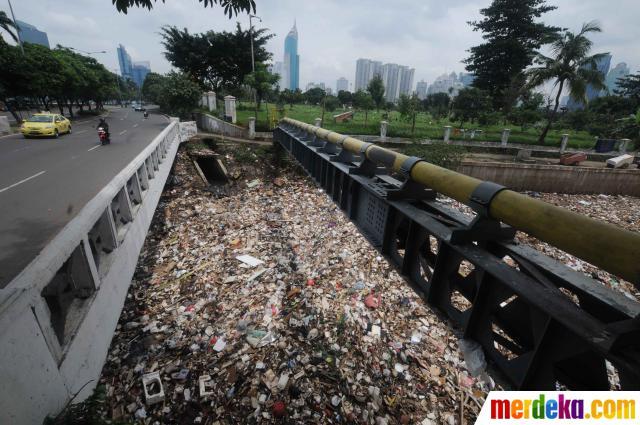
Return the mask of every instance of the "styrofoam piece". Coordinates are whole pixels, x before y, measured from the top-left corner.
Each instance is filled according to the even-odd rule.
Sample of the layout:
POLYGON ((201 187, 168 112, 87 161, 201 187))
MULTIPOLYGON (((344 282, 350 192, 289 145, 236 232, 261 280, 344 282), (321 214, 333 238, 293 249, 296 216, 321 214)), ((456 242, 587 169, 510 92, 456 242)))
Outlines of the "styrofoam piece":
POLYGON ((152 405, 163 401, 165 397, 163 386, 161 381, 159 372, 155 371, 142 376, 142 380, 146 403, 149 405, 152 405))
POLYGON ((633 163, 634 156, 628 154, 624 154, 607 160, 607 166, 614 168, 620 168, 626 165, 629 165, 633 163))

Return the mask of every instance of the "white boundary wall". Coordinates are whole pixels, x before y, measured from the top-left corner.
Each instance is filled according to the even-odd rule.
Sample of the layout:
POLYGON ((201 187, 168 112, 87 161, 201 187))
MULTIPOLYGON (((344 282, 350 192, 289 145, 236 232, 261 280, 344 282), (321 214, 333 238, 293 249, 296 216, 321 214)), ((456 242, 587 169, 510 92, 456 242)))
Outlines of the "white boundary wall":
POLYGON ((15 279, 0 291, 0 418, 0 424, 41 424, 46 415, 55 415, 67 404, 72 396, 79 393, 74 402, 86 398, 96 386, 148 229, 180 143, 194 133, 194 123, 180 123, 173 117, 170 123, 141 153, 86 205, 15 279))

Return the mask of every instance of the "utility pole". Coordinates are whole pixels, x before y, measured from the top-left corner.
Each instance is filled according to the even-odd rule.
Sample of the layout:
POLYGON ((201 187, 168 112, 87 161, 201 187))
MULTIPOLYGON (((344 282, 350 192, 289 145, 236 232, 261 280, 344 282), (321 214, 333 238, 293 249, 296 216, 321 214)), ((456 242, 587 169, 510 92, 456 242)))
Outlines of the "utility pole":
POLYGON ((18 39, 18 43, 19 43, 22 54, 24 55, 24 50, 22 41, 19 28, 16 21, 14 12, 12 7, 11 0, 8 0, 8 2, 10 10, 16 31, 18 39))
MULTIPOLYGON (((252 18, 257 18, 261 23, 261 18, 255 15, 249 14, 250 26, 250 35, 251 53, 252 71, 254 79, 254 82, 257 82, 256 78, 255 69, 254 48, 253 45, 253 33, 252 18)), ((258 118, 258 113, 257 94, 257 90, 254 88, 253 90, 255 110, 255 118, 257 124, 258 118)))

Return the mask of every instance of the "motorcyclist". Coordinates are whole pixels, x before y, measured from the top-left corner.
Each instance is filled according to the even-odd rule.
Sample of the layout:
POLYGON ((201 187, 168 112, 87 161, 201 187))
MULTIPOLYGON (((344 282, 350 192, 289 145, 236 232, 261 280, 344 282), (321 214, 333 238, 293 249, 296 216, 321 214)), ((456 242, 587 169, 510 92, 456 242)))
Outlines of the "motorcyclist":
POLYGON ((107 123, 105 118, 100 118, 100 120, 96 128, 96 129, 103 128, 103 129, 105 132, 108 139, 110 136, 108 123, 107 123))

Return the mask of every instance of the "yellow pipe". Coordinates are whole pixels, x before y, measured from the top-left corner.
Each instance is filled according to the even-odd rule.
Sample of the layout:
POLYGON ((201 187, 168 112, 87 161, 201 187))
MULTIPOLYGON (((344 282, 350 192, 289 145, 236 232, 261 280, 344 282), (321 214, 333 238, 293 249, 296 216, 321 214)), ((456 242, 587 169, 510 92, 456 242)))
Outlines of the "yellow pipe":
MULTIPOLYGON (((640 234, 600 221, 590 218, 507 189, 499 192, 492 200, 489 211, 492 217, 607 271, 640 286, 640 234)), ((411 169, 411 179, 435 190, 435 191, 468 205, 470 195, 482 181, 423 161, 418 163, 411 169)), ((334 144, 341 143, 343 148, 354 153, 359 153, 365 143, 353 137, 346 137, 338 133, 285 117, 284 122, 298 127, 334 144)), ((380 158, 387 161, 386 165, 395 171, 399 171, 407 156, 372 144, 365 151, 366 158, 379 163, 380 158)))

